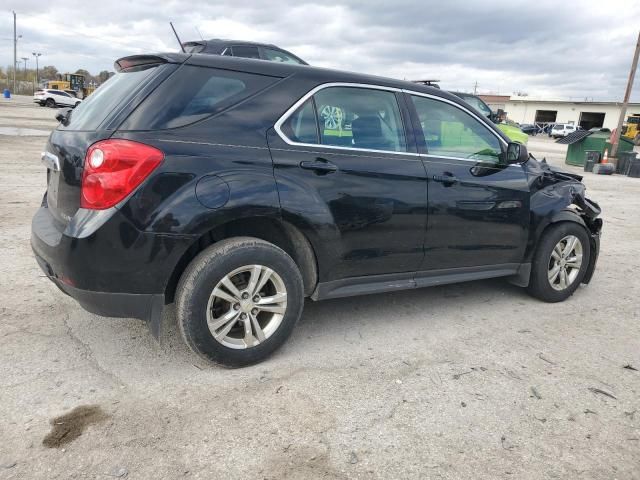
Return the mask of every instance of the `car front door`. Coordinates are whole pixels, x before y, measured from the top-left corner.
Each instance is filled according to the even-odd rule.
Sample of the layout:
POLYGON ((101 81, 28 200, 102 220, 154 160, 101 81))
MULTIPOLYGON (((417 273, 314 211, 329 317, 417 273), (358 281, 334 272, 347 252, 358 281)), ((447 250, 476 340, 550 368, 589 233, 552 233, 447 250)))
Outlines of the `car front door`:
POLYGON ((317 88, 299 100, 277 124, 269 140, 283 215, 293 215, 298 211, 319 233, 327 258, 319 259, 321 281, 346 279, 350 277, 415 271, 423 259, 423 245, 426 228, 426 175, 412 136, 403 126, 411 121, 401 93, 392 89, 334 84, 317 88))
POLYGON ((428 179, 428 224, 422 270, 433 270, 457 268, 498 268, 511 269, 522 261, 528 238, 529 212, 529 190, 523 166, 505 164, 503 152, 507 144, 479 115, 454 101, 437 96, 422 94, 408 94, 408 102, 413 108, 413 118, 416 125, 416 140, 423 159, 428 179))

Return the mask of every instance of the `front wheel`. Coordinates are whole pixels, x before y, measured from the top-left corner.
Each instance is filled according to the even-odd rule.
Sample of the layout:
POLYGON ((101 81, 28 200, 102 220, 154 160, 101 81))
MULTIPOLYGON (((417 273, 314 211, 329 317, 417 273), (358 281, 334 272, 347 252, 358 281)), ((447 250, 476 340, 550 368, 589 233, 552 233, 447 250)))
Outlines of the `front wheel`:
POLYGON ((282 345, 289 336, 302 312, 304 296, 302 277, 293 259, 282 250, 274 245, 255 238, 242 237, 220 241, 201 252, 189 265, 180 279, 176 294, 176 308, 178 323, 184 340, 193 351, 209 361, 230 367, 242 367, 259 362, 266 358, 282 345))
POLYGON ((50 108, 54 108, 56 106, 55 101, 51 98, 50 98, 46 100, 45 105, 50 108))
POLYGON ((590 255, 590 244, 588 235, 584 227, 574 222, 565 222, 549 227, 545 232, 540 240, 537 250, 532 263, 532 271, 528 291, 534 296, 546 302, 560 302, 572 295, 581 283, 588 267, 590 255))

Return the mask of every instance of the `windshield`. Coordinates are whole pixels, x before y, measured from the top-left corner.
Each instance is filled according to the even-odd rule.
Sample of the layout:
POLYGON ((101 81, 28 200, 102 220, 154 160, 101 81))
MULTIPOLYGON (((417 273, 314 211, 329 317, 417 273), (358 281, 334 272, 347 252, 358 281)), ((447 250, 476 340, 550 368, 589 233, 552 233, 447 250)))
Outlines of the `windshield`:
POLYGON ((460 95, 461 98, 473 107, 482 114, 488 118, 490 118, 492 113, 491 109, 479 98, 475 96, 471 95, 460 95))

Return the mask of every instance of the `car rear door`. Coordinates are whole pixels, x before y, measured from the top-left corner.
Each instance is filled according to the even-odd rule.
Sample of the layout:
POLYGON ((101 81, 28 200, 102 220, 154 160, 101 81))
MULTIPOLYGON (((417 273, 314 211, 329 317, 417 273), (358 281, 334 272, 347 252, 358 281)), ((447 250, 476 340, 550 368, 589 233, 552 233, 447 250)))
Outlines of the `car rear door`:
POLYGON ((503 153, 506 143, 479 115, 454 101, 438 96, 414 93, 407 96, 416 128, 416 140, 428 176, 428 202, 429 216, 425 246, 425 256, 421 270, 430 270, 476 267, 498 268, 502 265, 512 268, 522 260, 528 237, 529 211, 528 183, 522 166, 504 164, 503 153))
POLYGON ((397 90, 373 86, 356 86, 349 84, 328 84, 317 88, 298 101, 277 123, 269 141, 283 214, 303 218, 319 233, 327 258, 319 258, 321 281, 334 280, 370 275, 415 271, 422 261, 426 219, 426 179, 424 167, 415 149, 414 139, 403 127, 410 122, 401 94, 397 90))

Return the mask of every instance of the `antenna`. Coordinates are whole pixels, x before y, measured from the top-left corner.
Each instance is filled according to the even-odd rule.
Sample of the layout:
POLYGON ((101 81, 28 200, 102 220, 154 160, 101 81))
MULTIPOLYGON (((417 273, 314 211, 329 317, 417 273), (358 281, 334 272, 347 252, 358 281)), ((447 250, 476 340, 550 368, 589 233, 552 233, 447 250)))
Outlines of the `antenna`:
POLYGON ((195 28, 197 32, 201 38, 201 40, 205 41, 204 40, 204 39, 202 35, 197 26, 195 28))
POLYGON ((173 22, 169 22, 174 34, 176 38, 179 43, 181 49, 183 53, 186 53, 185 49, 174 27, 172 23, 173 22))

